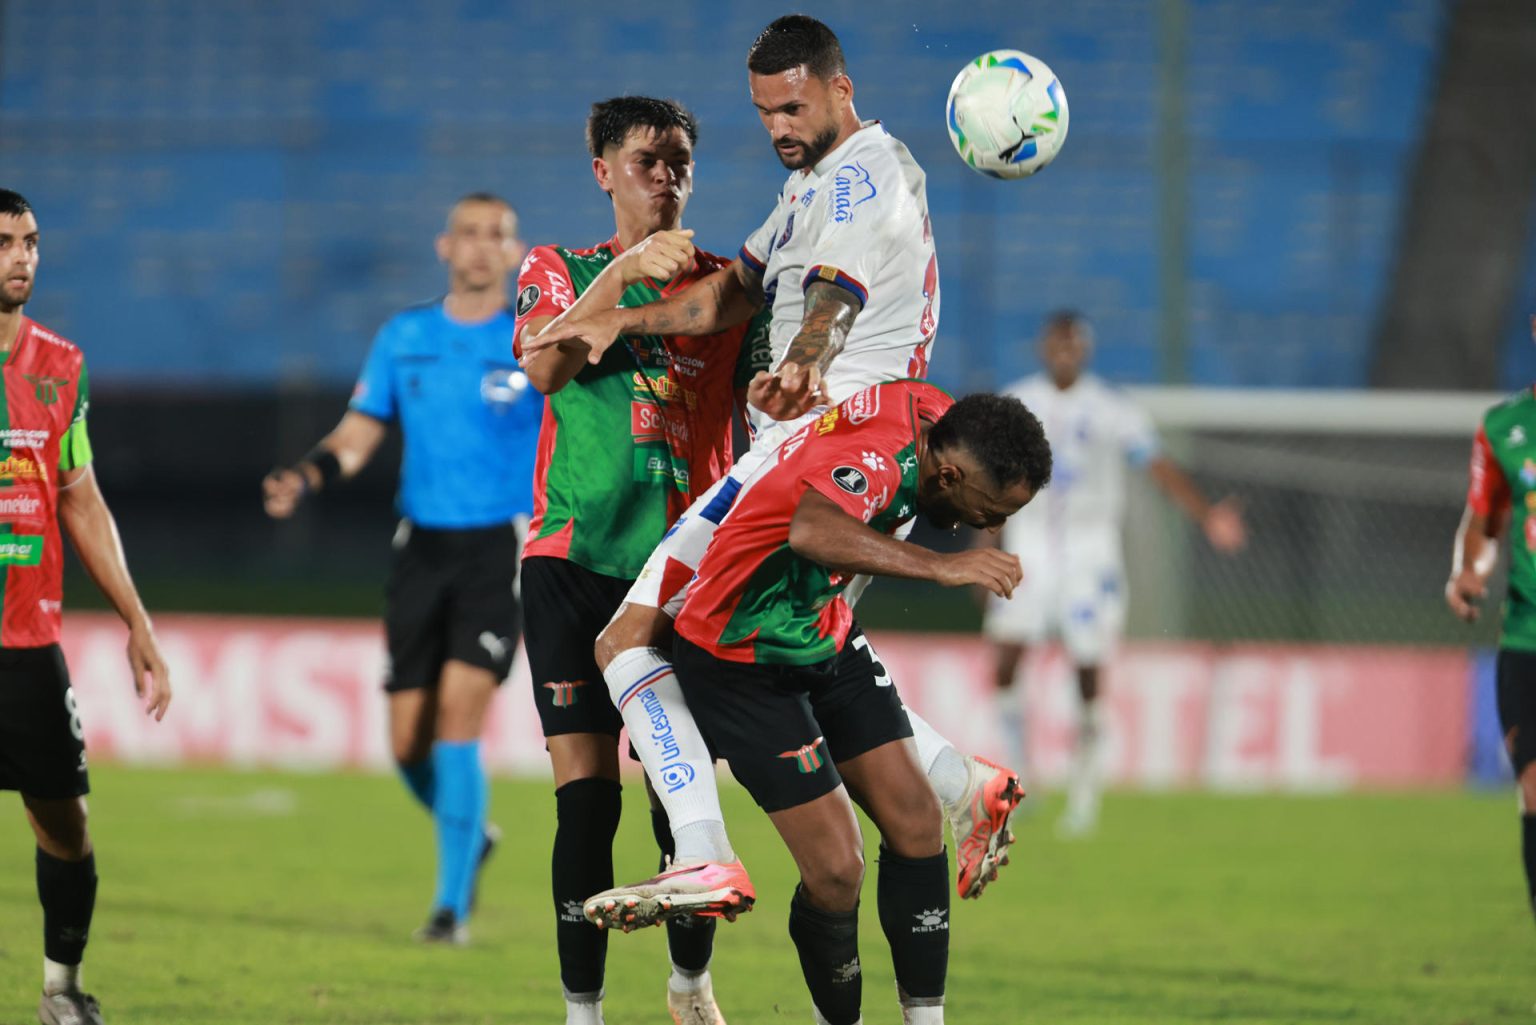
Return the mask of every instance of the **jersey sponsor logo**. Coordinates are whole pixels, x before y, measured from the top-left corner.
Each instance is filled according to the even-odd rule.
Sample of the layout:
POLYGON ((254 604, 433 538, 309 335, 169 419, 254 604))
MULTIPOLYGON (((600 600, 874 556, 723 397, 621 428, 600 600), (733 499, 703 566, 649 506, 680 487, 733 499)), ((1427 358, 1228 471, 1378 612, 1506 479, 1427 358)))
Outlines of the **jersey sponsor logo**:
POLYGON ((858 162, 843 165, 834 173, 832 202, 830 208, 830 219, 833 223, 844 224, 853 222, 856 208, 876 196, 878 191, 866 169, 858 162))
POLYGON ((652 687, 648 687, 640 696, 641 706, 650 720, 651 728, 649 739, 653 748, 661 757, 659 776, 668 793, 675 793, 694 781, 695 768, 684 759, 670 719, 661 700, 652 687))
POLYGON ((818 737, 813 742, 801 746, 798 750, 782 752, 776 756, 780 759, 791 759, 795 761, 799 774, 811 774, 822 768, 825 763, 824 757, 820 749, 824 742, 824 738, 818 737))
POLYGON ((0 483, 17 483, 41 481, 46 480, 46 476, 37 462, 27 457, 12 455, 0 461, 0 483))
POLYGON ((575 298, 567 278, 555 269, 545 269, 545 275, 549 290, 550 301, 562 310, 568 309, 574 304, 575 298))
POLYGON ((644 443, 665 440, 666 426, 664 415, 661 409, 653 403, 637 400, 632 402, 631 409, 632 436, 636 443, 644 443))
POLYGON ((0 446, 9 449, 21 449, 42 448, 46 446, 51 434, 49 430, 38 430, 18 428, 9 428, 0 431, 0 446))
POLYGON ((0 493, 0 517, 23 518, 32 518, 37 517, 42 508, 42 500, 33 494, 9 495, 0 493))
POLYGON ((802 208, 809 208, 816 194, 816 189, 813 187, 808 189, 800 198, 799 202, 802 208))
POLYGON ((880 402, 878 389, 873 387, 864 389, 853 396, 845 403, 850 424, 857 425, 872 419, 879 414, 880 402))
POLYGON ((587 681, 565 681, 547 682, 541 685, 552 692, 552 702, 555 708, 563 708, 570 707, 577 703, 579 695, 577 688, 585 686, 587 681))
POLYGON ((864 472, 852 465, 842 465, 835 468, 831 474, 833 482, 842 490, 852 495, 863 495, 869 490, 869 482, 864 472))
POLYGON ((0 565, 35 566, 40 565, 44 544, 44 537, 35 535, 0 535, 0 565))
POLYGON ((34 385, 34 397, 44 405, 53 405, 58 401, 59 395, 58 388, 69 383, 69 379, 44 375, 22 374, 23 379, 34 385))
POLYGON ((61 600, 44 598, 38 601, 38 607, 40 612, 44 615, 54 615, 62 613, 62 604, 61 600))
POLYGON ((835 427, 842 415, 839 408, 835 407, 819 417, 815 424, 815 428, 818 435, 824 435, 830 433, 835 427))
POLYGON ((524 317, 533 309, 543 294, 537 284, 529 284, 519 291, 516 301, 515 312, 516 317, 524 317))

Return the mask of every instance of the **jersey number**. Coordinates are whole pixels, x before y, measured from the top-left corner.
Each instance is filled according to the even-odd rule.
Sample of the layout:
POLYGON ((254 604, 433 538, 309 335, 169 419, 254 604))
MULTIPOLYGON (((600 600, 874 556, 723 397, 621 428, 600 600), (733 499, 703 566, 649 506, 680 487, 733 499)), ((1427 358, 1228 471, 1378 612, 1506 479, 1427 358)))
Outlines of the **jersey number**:
POLYGON ((863 633, 853 639, 854 647, 864 651, 870 661, 875 680, 876 686, 888 687, 893 685, 893 681, 869 642, 863 633))

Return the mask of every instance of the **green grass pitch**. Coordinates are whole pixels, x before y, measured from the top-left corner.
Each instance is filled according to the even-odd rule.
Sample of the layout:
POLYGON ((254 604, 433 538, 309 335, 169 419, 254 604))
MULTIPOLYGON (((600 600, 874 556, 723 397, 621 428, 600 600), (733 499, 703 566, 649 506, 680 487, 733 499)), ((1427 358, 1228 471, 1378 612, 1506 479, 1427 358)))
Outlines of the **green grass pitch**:
MULTIPOLYGON (((1532 1021, 1536 987, 1536 934, 1523 904, 1515 805, 1511 796, 1449 793, 1311 798, 1111 794, 1097 836, 1071 844, 1054 839, 1052 799, 1021 824, 1022 843, 1000 882, 979 902, 955 902, 947 1018, 954 1023, 1327 1023, 1466 1025, 1532 1021)), ((428 821, 393 779, 381 776, 103 768, 95 770, 92 810, 102 885, 85 977, 114 1025, 279 1025, 283 1023, 557 1023, 563 1020, 547 885, 553 802, 547 783, 495 781, 492 812, 508 837, 488 872, 469 950, 423 949, 408 939, 427 911, 433 850, 428 821)), ((735 839, 760 887, 757 910, 719 931, 714 972, 722 1008, 731 1025, 810 1022, 809 1004, 784 927, 793 868, 766 819, 732 786, 725 793, 735 839)), ((0 1025, 33 1021, 42 957, 30 838, 18 799, 5 794, 8 823, 0 832, 0 1025)), ((650 931, 611 938, 605 1014, 610 1025, 666 1022, 664 933, 650 931)), ((864 903, 865 1020, 873 1025, 900 1021, 871 888, 864 903)), ((641 786, 630 783, 617 854, 620 878, 647 875, 655 859, 641 786)))

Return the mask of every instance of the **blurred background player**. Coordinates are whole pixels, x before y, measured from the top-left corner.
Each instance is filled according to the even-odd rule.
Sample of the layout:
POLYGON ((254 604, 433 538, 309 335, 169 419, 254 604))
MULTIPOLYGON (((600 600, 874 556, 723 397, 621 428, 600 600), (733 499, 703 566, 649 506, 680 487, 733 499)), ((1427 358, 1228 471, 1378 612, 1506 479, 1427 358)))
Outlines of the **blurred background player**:
POLYGON ((24 315, 39 264, 39 228, 29 203, 18 193, 0 188, 0 499, 0 784, 0 789, 19 791, 36 838, 36 884, 44 918, 44 985, 38 1016, 43 1025, 101 1025, 97 999, 83 992, 80 968, 91 925, 98 883, 85 799, 89 785, 80 715, 59 644, 63 597, 61 523, 83 565, 129 629, 127 653, 135 688, 157 721, 163 718, 172 698, 169 677, 148 616, 130 576, 114 520, 96 483, 87 429, 88 377, 82 351, 24 315))
POLYGON ((531 477, 543 402, 517 365, 512 349, 514 322, 505 283, 525 252, 511 205, 495 195, 476 192, 456 202, 436 243, 437 256, 449 269, 449 290, 444 297, 395 314, 378 332, 344 418, 299 464, 270 474, 263 483, 266 513, 278 519, 290 517, 303 498, 357 474, 379 449, 391 423, 399 422, 404 446, 397 503, 401 518, 395 537, 385 619, 390 665, 386 681, 392 753, 407 786, 435 820, 438 852, 436 888, 431 915, 416 935, 425 942, 465 943, 479 869, 495 846, 497 831, 486 823, 488 792, 479 743, 490 701, 511 668, 520 626, 516 592, 520 529, 532 510, 531 477))
MULTIPOLYGON (((526 634, 534 695, 555 777, 557 817, 551 876, 561 977, 569 1025, 594 1025, 602 1021, 607 935, 582 915, 585 898, 614 884, 613 843, 621 812, 618 736, 623 723, 594 660, 594 640, 616 612, 656 544, 690 500, 722 476, 731 463, 731 420, 755 367, 766 358, 766 318, 755 318, 699 336, 637 335, 593 358, 581 343, 532 348, 542 332, 599 311, 654 302, 729 264, 727 260, 695 249, 681 221, 692 190, 697 123, 688 111, 672 101, 626 96, 594 104, 585 130, 596 183, 610 197, 616 229, 613 238, 588 250, 541 245, 531 252, 519 275, 518 346, 532 383, 549 397, 538 454, 536 508, 523 564, 526 634)), ((713 949, 714 921, 696 920, 669 924, 668 1008, 678 1025, 716 1025, 721 1022, 708 969, 713 949)), ((652 812, 653 830, 664 856, 674 853, 671 827, 659 805, 652 812)), ((644 748, 656 731, 649 719, 634 746, 644 748)), ((664 788, 688 782, 672 777, 656 783, 664 788)), ((693 728, 677 717, 671 731, 693 728)))
POLYGON ((999 540, 1002 548, 1020 557, 1024 579, 1011 599, 988 594, 983 630, 994 648, 998 722, 1007 763, 1027 769, 1024 704, 1013 684, 1029 647, 1059 638, 1076 673, 1082 705, 1065 812, 1059 827, 1066 834, 1088 833, 1097 822, 1101 786, 1099 761, 1103 727, 1099 702, 1101 669, 1119 641, 1124 627, 1126 594, 1122 547, 1126 465, 1145 469, 1157 486, 1198 526, 1214 549, 1231 555, 1246 544, 1246 527, 1236 503, 1231 498, 1212 504, 1177 464, 1161 453, 1152 421, 1123 393, 1085 369, 1095 342, 1090 321, 1076 311, 1060 311, 1047 317, 1038 345, 1044 370, 1013 384, 1007 391, 1022 400, 1043 422, 1055 456, 1054 483, 1046 495, 1010 519, 999 540))
POLYGON ((860 574, 929 580, 950 586, 977 584, 1006 597, 1020 579, 1017 558, 988 548, 940 554, 891 536, 920 512, 941 531, 965 525, 995 532, 1051 479, 1051 453, 1040 424, 1020 401, 975 394, 957 403, 940 389, 918 381, 899 381, 861 391, 785 443, 778 460, 761 464, 722 521, 678 616, 674 651, 679 678, 705 735, 771 819, 794 858, 801 878, 790 904, 789 928, 820 1023, 852 1025, 861 1019, 858 907, 863 875, 862 841, 849 796, 868 812, 881 834, 877 899, 881 924, 890 946, 905 1025, 942 1023, 949 944, 949 892, 941 810, 910 739, 913 730, 894 688, 871 677, 844 590, 860 574))
MULTIPOLYGON (((1486 413, 1473 441, 1466 506, 1454 542, 1451 573, 1444 592, 1451 611, 1468 623, 1476 621, 1489 579, 1497 565, 1499 539, 1511 535, 1508 590, 1503 606, 1497 658, 1496 685, 1498 718, 1519 788, 1523 859, 1529 905, 1536 914, 1536 515, 1536 389, 1528 387, 1486 413)), ((1530 317, 1532 337, 1536 341, 1536 317, 1530 317)))
MULTIPOLYGON (((752 101, 781 163, 792 172, 770 217, 748 239, 736 260, 688 290, 639 309, 608 309, 568 320, 537 343, 600 359, 619 335, 666 330, 695 336, 740 323, 766 305, 771 312, 773 374, 760 374, 750 389, 757 431, 752 447, 724 481, 686 512, 650 558, 616 618, 598 639, 598 660, 611 695, 636 734, 659 708, 674 722, 689 721, 680 688, 670 669, 667 638, 687 581, 739 485, 812 415, 874 383, 925 374, 939 316, 938 268, 926 199, 926 177, 909 151, 877 121, 860 121, 840 42, 828 26, 805 15, 777 18, 753 41, 747 60, 752 101)), ((668 910, 706 909, 751 887, 728 841, 713 782, 711 755, 695 736, 680 732, 666 762, 651 747, 636 746, 654 786, 670 766, 685 766, 689 784, 674 791, 657 786, 677 834, 676 864, 699 867, 697 874, 675 871, 625 889, 648 898, 669 890, 668 910)), ((923 763, 945 806, 956 838, 958 889, 967 898, 980 894, 1007 852, 1007 820, 1020 796, 1013 772, 961 753, 913 713, 923 763)), ((588 910, 625 901, 625 894, 602 893, 588 910)), ((884 672, 867 646, 870 673, 884 672)))

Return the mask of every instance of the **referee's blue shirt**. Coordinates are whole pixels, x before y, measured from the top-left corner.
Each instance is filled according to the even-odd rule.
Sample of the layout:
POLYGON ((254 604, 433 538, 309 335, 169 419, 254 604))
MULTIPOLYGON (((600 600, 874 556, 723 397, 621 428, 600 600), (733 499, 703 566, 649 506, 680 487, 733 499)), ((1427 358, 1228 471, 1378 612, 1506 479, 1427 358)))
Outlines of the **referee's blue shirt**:
POLYGON ((460 323, 448 317, 442 299, 400 311, 379 329, 348 408, 387 423, 399 422, 404 450, 397 503, 400 513, 415 524, 432 529, 472 529, 503 523, 532 512, 532 477, 544 401, 519 368, 513 350, 514 315, 510 309, 479 323, 460 323))

